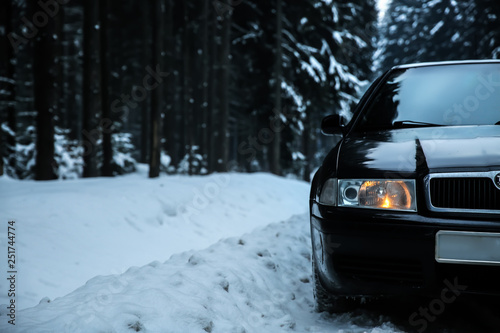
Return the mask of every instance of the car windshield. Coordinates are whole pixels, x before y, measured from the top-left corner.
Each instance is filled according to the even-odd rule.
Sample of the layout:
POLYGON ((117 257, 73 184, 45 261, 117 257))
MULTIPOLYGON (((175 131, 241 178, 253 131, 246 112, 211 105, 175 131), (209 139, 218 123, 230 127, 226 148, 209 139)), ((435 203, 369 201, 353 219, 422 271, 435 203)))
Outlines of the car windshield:
POLYGON ((385 83, 378 91, 356 125, 356 130, 373 130, 406 127, 414 127, 464 125, 494 125, 500 122, 500 63, 485 63, 483 64, 471 64, 430 66, 396 70, 390 74, 385 83))

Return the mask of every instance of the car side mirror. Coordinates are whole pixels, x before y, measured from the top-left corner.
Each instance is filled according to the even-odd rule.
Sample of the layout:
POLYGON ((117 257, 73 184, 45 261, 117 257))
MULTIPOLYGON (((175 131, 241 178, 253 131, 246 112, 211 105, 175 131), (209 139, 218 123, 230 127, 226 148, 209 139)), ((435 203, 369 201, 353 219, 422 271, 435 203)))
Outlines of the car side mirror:
POLYGON ((336 135, 341 134, 341 136, 344 132, 344 124, 346 119, 342 116, 336 114, 334 115, 330 115, 324 118, 323 119, 321 123, 321 129, 323 134, 328 135, 336 135))

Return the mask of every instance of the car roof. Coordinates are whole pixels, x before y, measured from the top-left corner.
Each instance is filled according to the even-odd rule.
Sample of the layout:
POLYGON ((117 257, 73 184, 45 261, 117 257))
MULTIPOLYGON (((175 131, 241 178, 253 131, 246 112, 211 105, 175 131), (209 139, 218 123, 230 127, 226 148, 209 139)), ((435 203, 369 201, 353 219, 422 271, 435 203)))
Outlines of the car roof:
POLYGON ((391 69, 404 69, 422 67, 432 66, 451 65, 475 64, 479 64, 492 63, 500 64, 500 60, 498 59, 488 59, 486 60, 470 60, 450 61, 430 62, 414 63, 395 66, 391 69))

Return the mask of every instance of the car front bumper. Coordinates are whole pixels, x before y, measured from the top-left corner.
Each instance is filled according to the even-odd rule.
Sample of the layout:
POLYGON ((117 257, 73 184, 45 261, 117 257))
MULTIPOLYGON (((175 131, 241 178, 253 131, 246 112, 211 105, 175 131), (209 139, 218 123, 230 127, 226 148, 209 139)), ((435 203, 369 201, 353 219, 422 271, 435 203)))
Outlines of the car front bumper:
POLYGON ((500 266, 438 263, 435 258, 435 243, 436 233, 441 230, 485 232, 500 233, 500 222, 493 220, 481 220, 477 218, 458 218, 427 217, 413 213, 399 213, 348 208, 325 207, 311 202, 311 235, 313 247, 313 254, 321 284, 333 294, 348 296, 409 295, 424 295, 431 296, 438 295, 444 289, 454 285, 459 287, 464 293, 500 295, 500 266))

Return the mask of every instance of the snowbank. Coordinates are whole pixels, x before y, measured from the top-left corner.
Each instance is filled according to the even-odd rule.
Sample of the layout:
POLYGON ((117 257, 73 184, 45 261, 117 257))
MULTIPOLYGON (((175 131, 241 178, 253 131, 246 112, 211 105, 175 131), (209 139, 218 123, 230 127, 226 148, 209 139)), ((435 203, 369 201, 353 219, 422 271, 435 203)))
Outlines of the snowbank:
MULTIPOLYGON (((282 220, 306 211, 309 186, 303 182, 285 179, 267 174, 217 174, 209 176, 163 176, 157 179, 148 179, 143 166, 140 173, 116 178, 103 178, 40 182, 11 180, 0 176, 0 253, 6 253, 7 221, 16 220, 16 242, 18 279, 17 284, 17 308, 21 309, 36 305, 44 297, 51 299, 67 294, 97 275, 119 274, 132 266, 141 266, 149 262, 166 260, 174 253, 205 248, 223 238, 240 235, 261 226, 282 220)), ((6 292, 3 287, 0 291, 0 305, 8 302, 6 292)), ((7 271, 6 260, 1 260, 0 265, 3 272, 7 271)))
MULTIPOLYGON (((392 324, 362 316, 357 318, 350 314, 331 316, 314 312, 312 295, 309 228, 307 214, 302 214, 284 222, 276 223, 239 237, 222 240, 204 250, 187 252, 173 256, 163 264, 156 261, 140 268, 132 267, 121 275, 101 276, 94 278, 67 296, 18 312, 17 332, 213 332, 259 333, 266 332, 367 332, 376 333, 397 331, 392 324)), ((9 330, 5 320, 0 320, 0 332, 9 330)))

